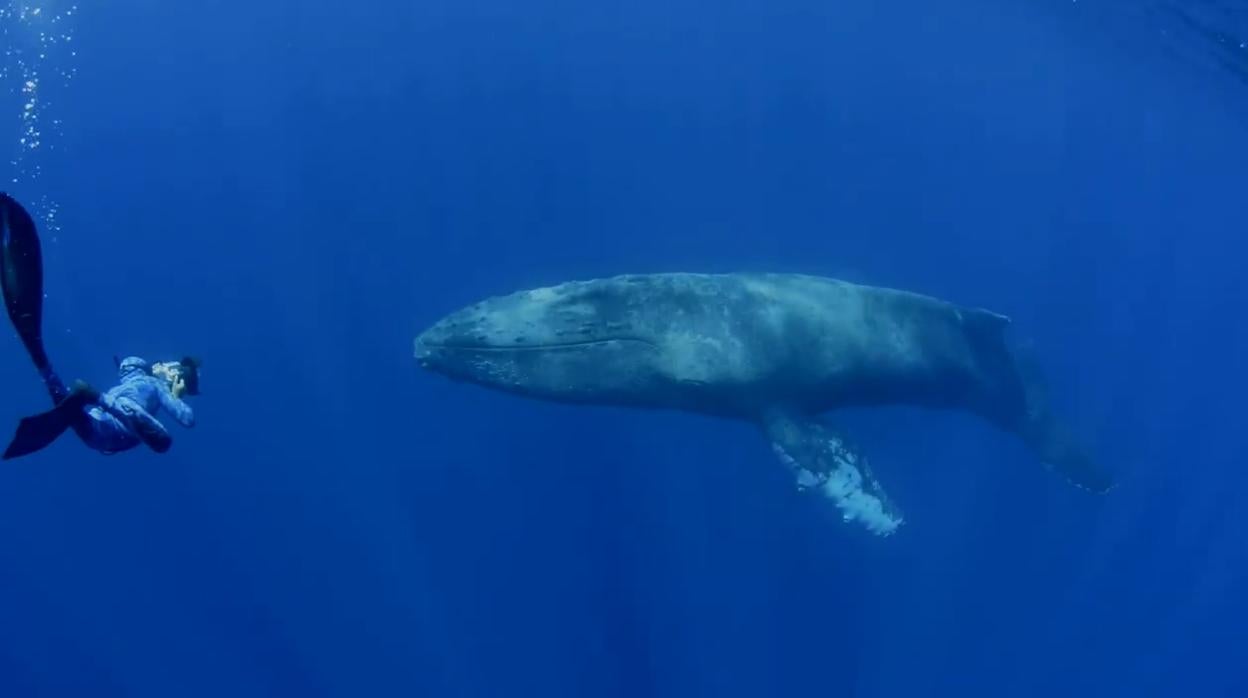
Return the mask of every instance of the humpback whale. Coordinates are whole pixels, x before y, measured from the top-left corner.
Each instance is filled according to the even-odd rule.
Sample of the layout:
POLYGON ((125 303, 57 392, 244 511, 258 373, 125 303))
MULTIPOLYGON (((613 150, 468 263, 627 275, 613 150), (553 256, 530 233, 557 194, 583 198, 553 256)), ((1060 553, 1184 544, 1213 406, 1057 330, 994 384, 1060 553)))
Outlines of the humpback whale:
POLYGON ((1008 317, 984 309, 963 306, 914 292, 799 274, 734 273, 728 274, 671 273, 635 275, 569 282, 486 299, 442 318, 415 339, 415 357, 421 366, 450 378, 532 398, 563 403, 682 410, 754 423, 761 429, 781 463, 791 469, 800 489, 820 491, 834 502, 843 517, 883 536, 894 532, 904 521, 863 456, 840 431, 820 419, 823 413, 854 406, 907 405, 969 412, 1020 438, 1041 461, 1081 488, 1104 493, 1112 484, 1051 410, 1041 378, 1007 341, 1008 317))

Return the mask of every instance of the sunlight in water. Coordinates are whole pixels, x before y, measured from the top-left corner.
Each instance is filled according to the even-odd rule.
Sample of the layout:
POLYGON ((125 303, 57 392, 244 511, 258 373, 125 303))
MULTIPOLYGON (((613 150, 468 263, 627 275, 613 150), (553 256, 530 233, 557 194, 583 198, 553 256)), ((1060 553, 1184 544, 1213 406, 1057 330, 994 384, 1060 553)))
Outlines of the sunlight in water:
MULTIPOLYGON (((6 148, 10 168, 6 178, 9 184, 32 184, 38 181, 42 172, 40 151, 55 148, 61 134, 62 121, 56 114, 54 102, 57 89, 67 87, 76 75, 76 52, 73 42, 73 28, 79 8, 72 3, 59 8, 55 2, 23 2, 16 0, 0 1, 0 45, 5 60, 0 65, 0 83, 7 95, 0 113, 0 124, 13 129, 13 139, 6 148)), ((59 230, 56 203, 45 194, 38 196, 36 208, 53 240, 59 230)))

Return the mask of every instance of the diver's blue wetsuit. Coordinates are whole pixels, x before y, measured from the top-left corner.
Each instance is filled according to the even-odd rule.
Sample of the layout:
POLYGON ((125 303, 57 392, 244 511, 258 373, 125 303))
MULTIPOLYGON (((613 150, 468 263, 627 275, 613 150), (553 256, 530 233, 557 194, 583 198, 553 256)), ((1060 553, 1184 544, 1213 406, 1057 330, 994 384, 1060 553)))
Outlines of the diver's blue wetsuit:
MULTIPOLYGON (((167 382, 150 374, 147 362, 139 357, 128 357, 119 363, 120 383, 99 396, 99 400, 83 406, 80 419, 75 419, 71 427, 87 446, 106 455, 130 449, 144 442, 155 451, 164 453, 172 445, 172 438, 166 429, 155 417, 162 408, 168 412, 184 427, 194 426, 194 413, 188 404, 173 395, 167 382)), ((71 393, 55 373, 49 370, 43 377, 55 403, 62 400, 71 393)))

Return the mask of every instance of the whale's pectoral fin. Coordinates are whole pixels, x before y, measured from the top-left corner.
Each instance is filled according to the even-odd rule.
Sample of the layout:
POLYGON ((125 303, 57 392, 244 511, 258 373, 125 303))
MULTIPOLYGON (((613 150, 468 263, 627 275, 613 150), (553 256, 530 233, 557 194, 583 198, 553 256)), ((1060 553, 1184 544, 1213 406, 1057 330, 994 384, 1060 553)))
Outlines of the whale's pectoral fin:
POLYGON ((903 523, 902 517, 889 501, 873 475, 866 459, 851 446, 843 437, 827 426, 808 416, 776 411, 763 418, 763 426, 775 452, 783 463, 792 469, 800 490, 817 490, 834 501, 845 521, 857 521, 877 535, 890 535, 903 523))

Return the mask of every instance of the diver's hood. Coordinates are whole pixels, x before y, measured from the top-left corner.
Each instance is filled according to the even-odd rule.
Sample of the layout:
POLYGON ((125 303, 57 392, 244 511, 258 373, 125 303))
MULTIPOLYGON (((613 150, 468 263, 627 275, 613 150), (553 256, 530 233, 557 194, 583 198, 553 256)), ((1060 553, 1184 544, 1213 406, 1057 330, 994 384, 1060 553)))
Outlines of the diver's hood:
POLYGON ((118 362, 118 372, 120 377, 124 378, 136 372, 148 373, 149 368, 149 364, 146 360, 136 356, 131 356, 125 358, 118 362))

